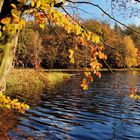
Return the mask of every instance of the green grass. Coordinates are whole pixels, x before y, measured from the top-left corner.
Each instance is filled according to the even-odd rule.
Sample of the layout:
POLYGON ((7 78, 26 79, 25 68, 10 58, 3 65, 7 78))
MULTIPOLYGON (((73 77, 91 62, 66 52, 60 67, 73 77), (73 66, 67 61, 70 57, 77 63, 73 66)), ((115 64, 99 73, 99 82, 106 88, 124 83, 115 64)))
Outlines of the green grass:
POLYGON ((60 72, 51 72, 37 71, 33 69, 16 69, 12 70, 10 75, 9 76, 7 80, 7 89, 6 94, 16 96, 17 98, 21 98, 22 100, 26 100, 26 98, 31 99, 35 97, 39 97, 39 96, 41 92, 44 88, 49 87, 49 88, 53 87, 58 84, 64 81, 64 79, 69 78, 70 76, 69 74, 60 72))

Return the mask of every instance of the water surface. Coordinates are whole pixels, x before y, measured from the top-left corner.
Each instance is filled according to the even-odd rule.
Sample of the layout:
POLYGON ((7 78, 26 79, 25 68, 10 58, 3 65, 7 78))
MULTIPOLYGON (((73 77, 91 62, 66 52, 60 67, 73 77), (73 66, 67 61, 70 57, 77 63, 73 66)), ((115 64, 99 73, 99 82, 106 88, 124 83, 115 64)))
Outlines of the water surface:
POLYGON ((81 79, 77 78, 73 78, 69 80, 64 82, 60 87, 52 91, 51 95, 47 94, 50 93, 47 89, 41 96, 41 99, 34 107, 27 111, 27 113, 19 118, 16 127, 18 131, 10 130, 9 134, 12 140, 25 140, 31 136, 34 140, 140 140, 140 100, 135 100, 131 99, 127 96, 130 87, 135 87, 140 88, 140 77, 138 72, 118 72, 115 76, 108 72, 104 72, 101 79, 94 79, 94 82, 90 84, 88 91, 83 91, 80 86, 81 79))

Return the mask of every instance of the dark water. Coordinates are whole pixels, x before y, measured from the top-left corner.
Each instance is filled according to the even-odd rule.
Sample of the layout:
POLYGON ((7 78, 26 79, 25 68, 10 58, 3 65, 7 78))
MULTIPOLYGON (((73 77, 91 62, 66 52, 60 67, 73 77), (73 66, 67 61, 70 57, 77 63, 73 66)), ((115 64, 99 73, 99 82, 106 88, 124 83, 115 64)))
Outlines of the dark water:
POLYGON ((30 137, 33 137, 34 140, 113 140, 140 140, 140 100, 136 100, 130 99, 127 95, 130 87, 135 87, 140 88, 140 77, 138 72, 120 72, 115 75, 115 78, 110 72, 105 72, 100 80, 95 79, 93 83, 90 84, 88 92, 82 91, 79 85, 80 85, 81 79, 71 79, 65 82, 58 88, 52 92, 52 95, 48 95, 46 90, 42 95, 41 99, 36 106, 31 109, 24 115, 18 119, 17 128, 18 131, 10 130, 9 134, 12 140, 25 140, 30 137))

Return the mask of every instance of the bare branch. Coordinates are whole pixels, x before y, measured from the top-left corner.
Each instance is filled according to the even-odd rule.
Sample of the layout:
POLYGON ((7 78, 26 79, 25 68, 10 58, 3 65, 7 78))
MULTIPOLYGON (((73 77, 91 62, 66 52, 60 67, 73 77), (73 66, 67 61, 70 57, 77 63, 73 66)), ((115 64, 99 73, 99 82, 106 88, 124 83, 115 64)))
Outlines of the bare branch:
MULTIPOLYGON (((135 30, 134 30, 128 26, 121 22, 115 18, 113 17, 109 14, 102 8, 98 5, 91 2, 83 1, 74 1, 76 2, 69 0, 65 0, 68 2, 75 4, 86 4, 91 5, 98 8, 99 9, 111 19, 123 26, 129 29, 130 30, 131 30, 136 33, 140 35, 140 32, 139 32, 135 30)), ((140 3, 140 0, 138 0, 139 1, 140 3)), ((135 0, 135 1, 136 1, 137 0, 135 0)))
POLYGON ((135 0, 133 1, 140 2, 140 0, 135 0))
POLYGON ((67 15, 71 17, 77 24, 81 26, 82 29, 86 32, 88 31, 76 20, 66 11, 64 7, 61 7, 67 15))

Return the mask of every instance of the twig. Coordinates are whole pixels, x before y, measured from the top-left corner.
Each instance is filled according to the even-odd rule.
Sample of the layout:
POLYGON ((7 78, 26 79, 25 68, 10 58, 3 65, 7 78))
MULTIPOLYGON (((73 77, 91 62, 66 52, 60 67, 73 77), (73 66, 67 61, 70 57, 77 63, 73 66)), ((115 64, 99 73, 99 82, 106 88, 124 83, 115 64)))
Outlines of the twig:
MULTIPOLYGON (((65 0, 68 2, 75 4, 86 4, 91 5, 98 8, 99 9, 111 19, 115 21, 121 25, 129 29, 130 30, 131 30, 136 33, 140 35, 140 32, 139 32, 135 30, 134 30, 128 26, 121 22, 115 18, 113 17, 109 14, 102 8, 98 5, 91 2, 83 1, 77 1, 65 0)), ((137 1, 140 2, 140 0, 137 1)), ((135 0, 135 1, 136 1, 137 0, 135 0)))

